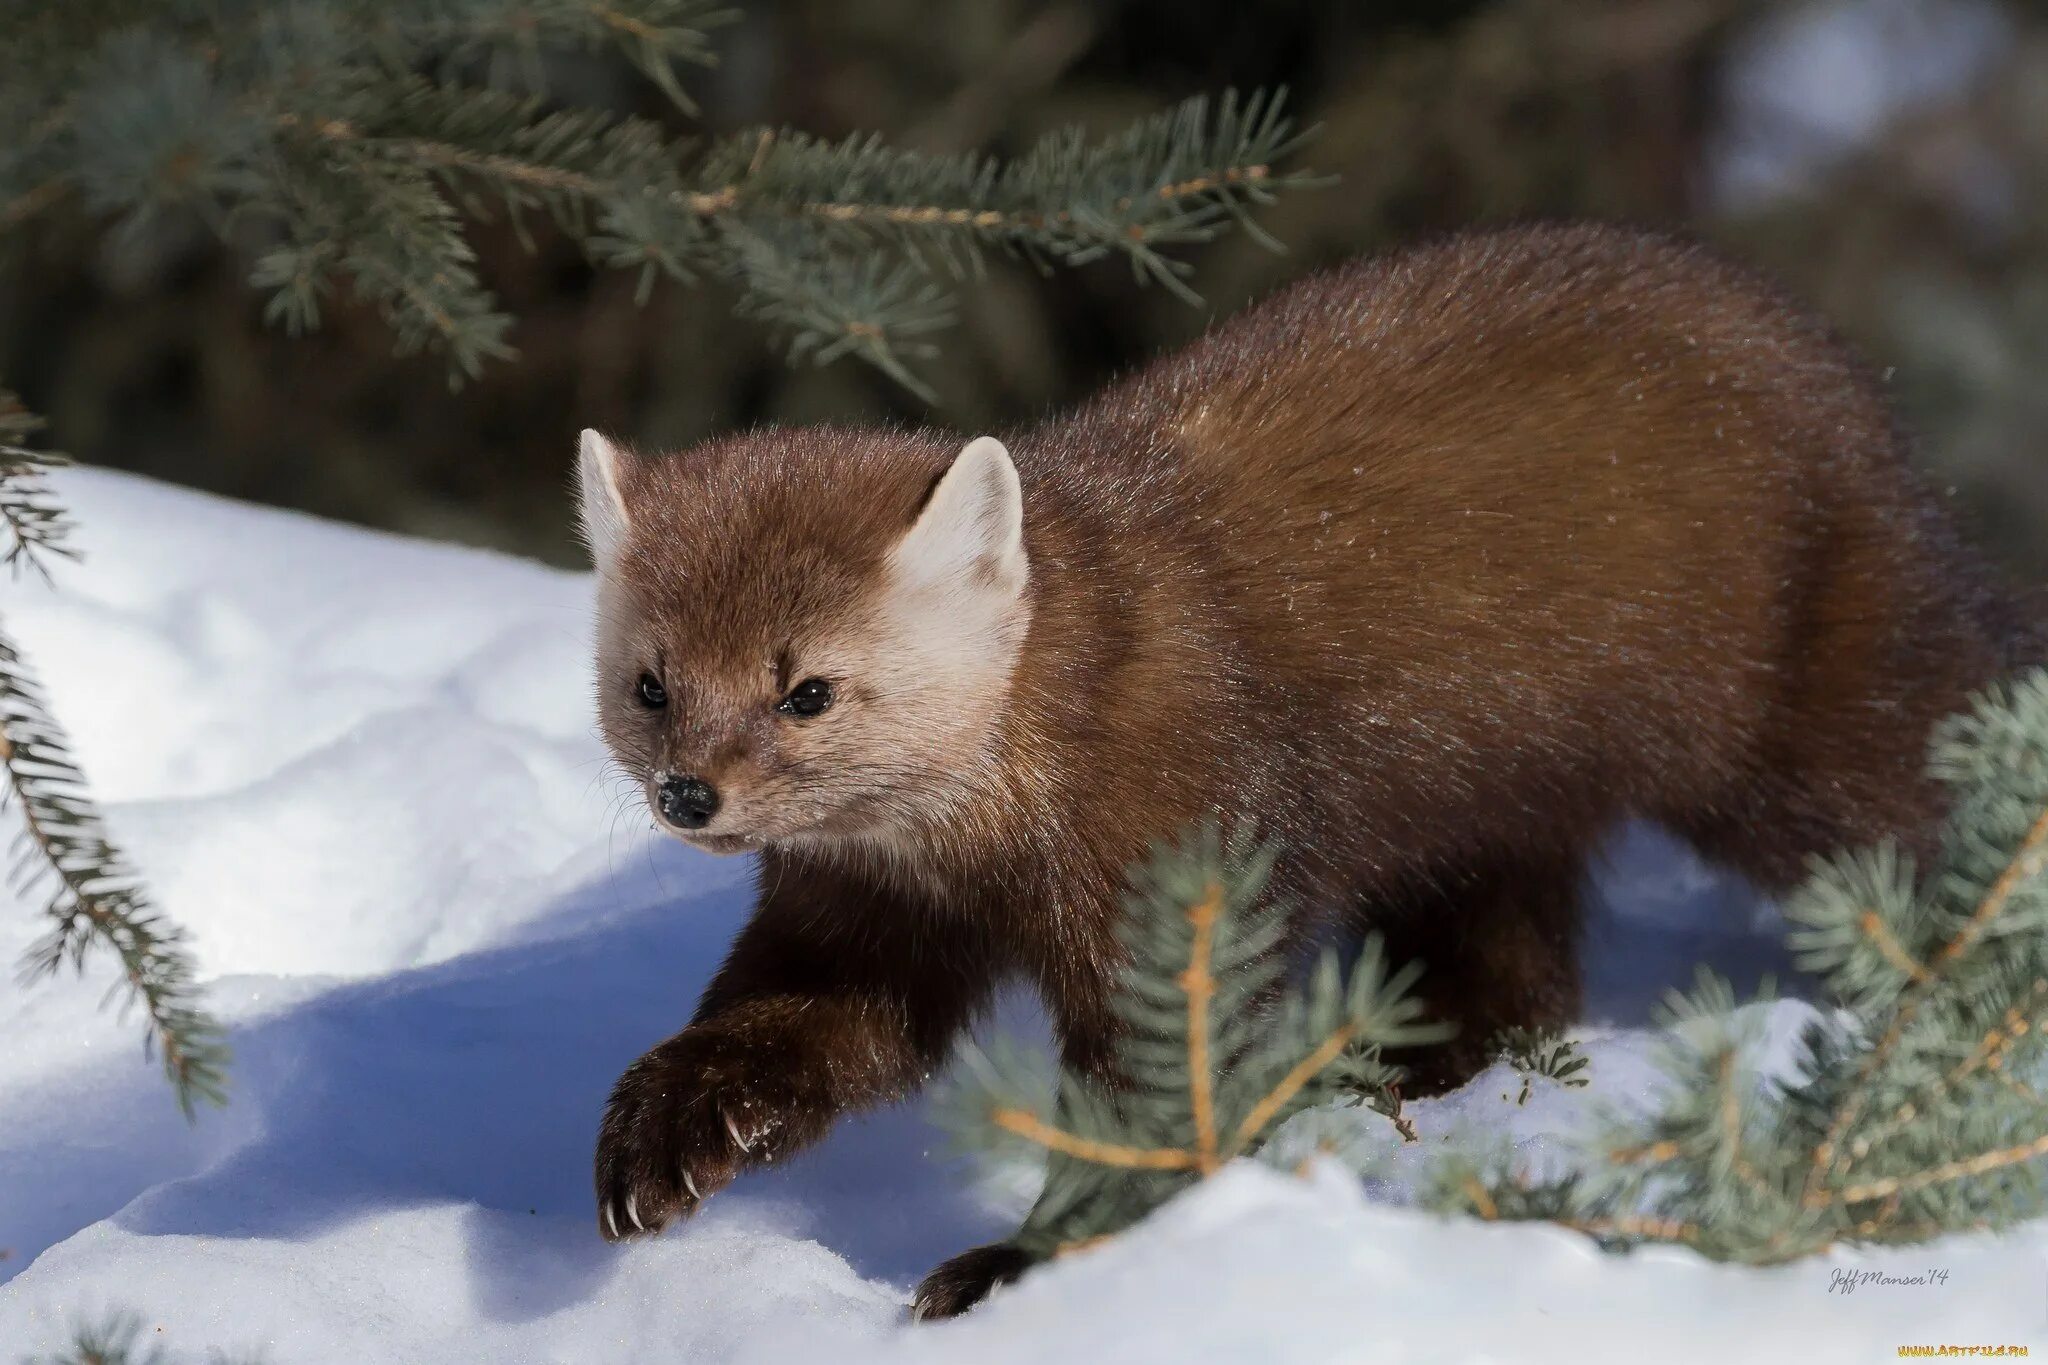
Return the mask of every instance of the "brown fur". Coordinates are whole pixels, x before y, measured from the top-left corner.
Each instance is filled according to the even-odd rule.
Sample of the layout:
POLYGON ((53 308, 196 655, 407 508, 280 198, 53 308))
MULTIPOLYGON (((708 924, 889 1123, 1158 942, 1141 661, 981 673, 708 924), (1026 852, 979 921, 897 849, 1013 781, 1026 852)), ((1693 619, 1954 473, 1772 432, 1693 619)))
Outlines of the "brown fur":
MULTIPOLYGON (((1579 1010, 1576 897, 1587 852, 1620 818, 1654 818, 1769 889, 1788 886, 1809 854, 1893 836, 1924 848, 1941 812, 1921 759, 1928 726, 2034 647, 1910 471, 1881 394, 1826 330, 1750 275, 1691 245, 1596 226, 1545 226, 1464 236, 1305 279, 1070 413, 1007 438, 1023 490, 1030 626, 1013 672, 976 680, 980 721, 939 742, 920 733, 945 714, 863 703, 855 670, 835 711, 802 728, 775 719, 778 659, 821 632, 857 653, 881 563, 961 444, 939 433, 824 429, 752 432, 663 461, 627 461, 621 492, 633 525, 608 606, 601 692, 606 737, 635 776, 683 762, 761 800, 760 906, 685 1029, 620 1080, 598 1149, 599 1196, 656 1228, 747 1166, 815 1140, 839 1114, 918 1087, 1001 979, 1021 975, 1042 991, 1069 1061, 1108 1074, 1114 914, 1123 871, 1149 844, 1203 818, 1249 819, 1287 849, 1277 890, 1310 912, 1376 928, 1427 968, 1424 994, 1462 1033, 1420 1066, 1426 1086, 1469 1076, 1498 1028, 1569 1023, 1579 1010), (689 697, 667 730, 632 710, 631 682, 658 650, 689 697)), ((976 1296, 947 1280, 925 1300, 948 1312, 976 1296)))

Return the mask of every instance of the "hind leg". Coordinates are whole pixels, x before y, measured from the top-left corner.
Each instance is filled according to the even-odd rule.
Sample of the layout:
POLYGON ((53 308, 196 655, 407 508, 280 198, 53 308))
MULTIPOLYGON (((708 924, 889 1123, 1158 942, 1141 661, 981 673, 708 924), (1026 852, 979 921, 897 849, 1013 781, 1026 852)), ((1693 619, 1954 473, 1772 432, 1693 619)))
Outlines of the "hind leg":
POLYGON ((1824 769, 1817 773, 1788 768, 1758 780, 1736 797, 1722 797, 1704 808, 1658 811, 1654 818, 1708 859, 1741 873, 1758 889, 1773 896, 1791 889, 1807 877, 1811 857, 1871 847, 1892 839, 1925 869, 1936 850, 1945 803, 1942 792, 1921 772, 1902 769, 1893 782, 1876 794, 1859 791, 1857 783, 1832 780, 1824 769))
POLYGON ((1926 742, 1936 720, 1966 702, 1960 693, 1921 700, 1917 707, 1898 704, 1854 706, 1846 709, 1801 707, 1764 744, 1748 778, 1705 801, 1648 812, 1706 857, 1738 871, 1766 893, 1783 893, 1806 878, 1809 858, 1894 840, 1925 868, 1937 848, 1948 794, 1926 771, 1926 742))
POLYGON ((1837 509, 1845 520, 1810 550, 1817 566, 1789 624, 1775 697, 1739 767, 1710 791, 1686 791, 1651 813, 1711 857, 1743 872, 1767 891, 1782 891, 1804 878, 1807 858, 1894 839, 1925 861, 1937 846, 1948 794, 1926 771, 1926 746, 1935 723, 1966 706, 1971 692, 2041 651, 2015 606, 1983 584, 1922 507, 1909 504, 1890 517, 1881 507, 1837 509), (1909 544, 1900 540, 1900 525, 1914 527, 1921 533, 1909 544))
POLYGON ((1363 912, 1363 928, 1379 931, 1394 965, 1420 960, 1425 970, 1417 988, 1431 1018, 1454 1022, 1459 1033, 1446 1043, 1391 1056, 1411 1072, 1404 1090, 1412 1097, 1438 1094, 1463 1084, 1490 1062, 1499 1033, 1508 1028, 1556 1029, 1577 1020, 1582 1005, 1578 956, 1583 859, 1547 854, 1498 857, 1415 881, 1390 897, 1370 899, 1363 912))

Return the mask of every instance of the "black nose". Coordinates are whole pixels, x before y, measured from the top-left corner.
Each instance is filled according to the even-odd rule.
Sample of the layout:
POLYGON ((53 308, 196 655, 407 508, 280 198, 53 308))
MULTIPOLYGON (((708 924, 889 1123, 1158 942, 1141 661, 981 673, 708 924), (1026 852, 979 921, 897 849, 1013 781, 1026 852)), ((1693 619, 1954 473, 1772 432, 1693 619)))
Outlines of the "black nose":
POLYGON ((658 797, 661 814, 671 824, 684 829, 698 829, 709 823, 719 806, 719 798, 714 788, 696 776, 669 776, 660 783, 658 797))

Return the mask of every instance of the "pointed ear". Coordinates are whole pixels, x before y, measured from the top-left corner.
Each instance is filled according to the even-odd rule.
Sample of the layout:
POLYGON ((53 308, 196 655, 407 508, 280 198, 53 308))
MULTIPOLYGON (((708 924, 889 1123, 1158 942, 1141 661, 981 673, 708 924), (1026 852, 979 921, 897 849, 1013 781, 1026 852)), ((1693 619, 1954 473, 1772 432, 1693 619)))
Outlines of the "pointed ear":
POLYGON ((633 457, 613 444, 593 428, 581 432, 579 459, 579 509, 583 537, 598 571, 606 571, 615 564, 625 542, 629 524, 622 487, 633 457))
POLYGON ((1021 486, 1011 457, 1001 442, 985 435, 968 442, 936 485, 917 519, 892 552, 892 561, 900 577, 916 586, 971 586, 1013 597, 1020 595, 1028 579, 1028 563, 1023 542, 1021 486))

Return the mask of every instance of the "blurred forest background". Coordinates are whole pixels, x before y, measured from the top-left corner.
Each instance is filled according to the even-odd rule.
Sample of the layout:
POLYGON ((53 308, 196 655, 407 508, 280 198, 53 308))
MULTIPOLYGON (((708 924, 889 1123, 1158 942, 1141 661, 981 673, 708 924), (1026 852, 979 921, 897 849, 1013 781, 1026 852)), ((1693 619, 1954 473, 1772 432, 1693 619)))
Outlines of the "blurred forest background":
MULTIPOLYGON (((1767 269, 1834 319, 1891 382, 1932 470, 2021 576, 2048 578, 2048 79, 2048 7, 2037 0, 1291 0, 738 0, 739 21, 714 33, 719 65, 687 78, 706 131, 784 123, 829 138, 870 130, 909 150, 1010 152, 1070 122, 1109 131, 1191 94, 1286 84, 1295 116, 1321 130, 1290 164, 1338 177, 1331 187, 1287 194, 1256 219, 1288 248, 1276 255, 1241 233, 1189 252, 1202 307, 1138 284, 1117 261, 1051 275, 996 257, 921 373, 939 395, 931 405, 858 361, 792 368, 753 324, 735 319, 726 285, 661 286, 639 307, 631 272, 598 270, 540 220, 533 253, 501 222, 475 231, 483 278, 519 321, 509 337, 519 354, 453 393, 440 360, 398 357, 376 312, 337 301, 319 331, 296 340, 265 324, 247 269, 204 225, 165 218, 146 235, 89 233, 67 208, 30 225, 0 289, 0 373, 50 424, 51 443, 85 461, 349 520, 577 563, 566 493, 575 430, 597 424, 658 448, 761 422, 900 420, 982 430, 1060 406, 1316 264, 1474 222, 1584 214, 1682 226, 1767 269)), ((549 76, 576 101, 687 124, 626 63, 569 54, 549 76)))

